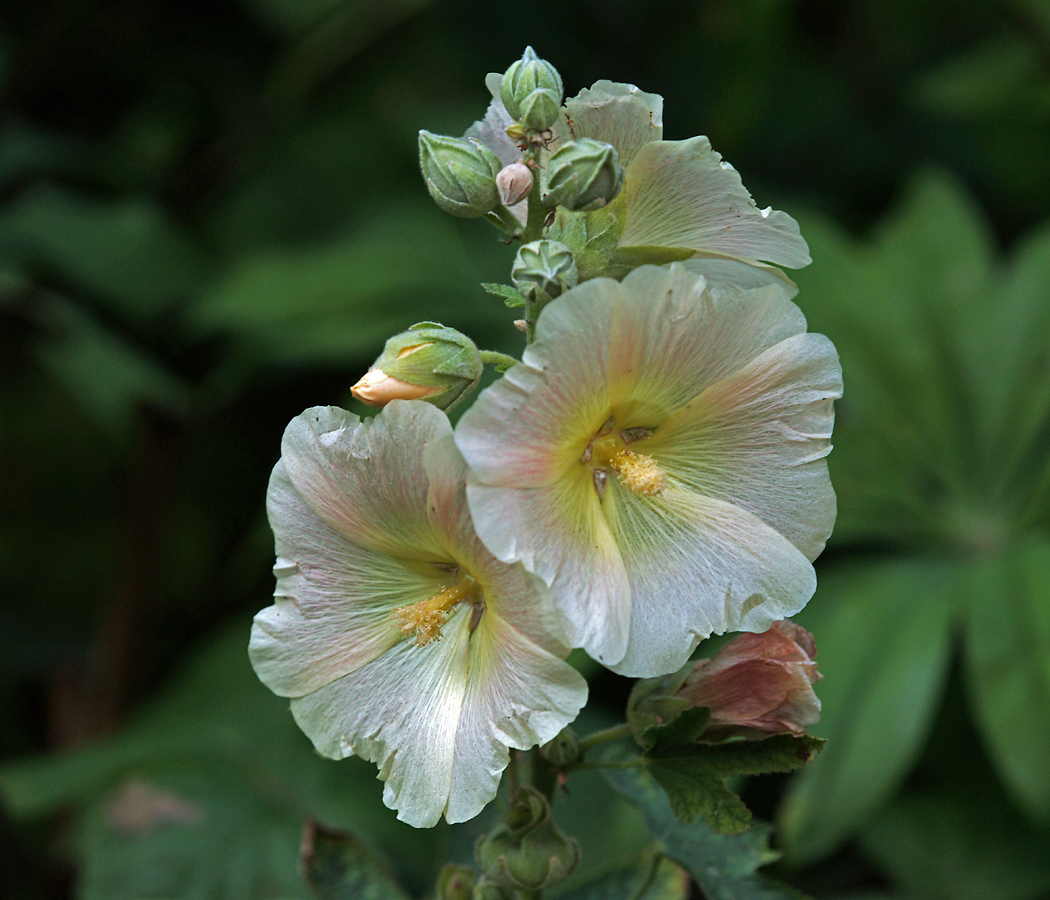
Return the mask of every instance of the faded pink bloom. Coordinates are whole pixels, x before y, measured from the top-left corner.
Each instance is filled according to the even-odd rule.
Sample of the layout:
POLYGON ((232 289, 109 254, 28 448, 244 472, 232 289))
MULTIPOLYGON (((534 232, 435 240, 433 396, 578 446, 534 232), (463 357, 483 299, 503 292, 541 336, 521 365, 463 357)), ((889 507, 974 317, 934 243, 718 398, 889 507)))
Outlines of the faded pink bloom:
POLYGON ((699 660, 677 694, 694 706, 711 707, 711 722, 703 737, 708 739, 738 735, 761 737, 776 733, 801 733, 819 721, 821 704, 811 685, 822 678, 814 661, 816 649, 812 633, 788 620, 780 620, 764 633, 745 633, 734 639, 713 658, 699 660))

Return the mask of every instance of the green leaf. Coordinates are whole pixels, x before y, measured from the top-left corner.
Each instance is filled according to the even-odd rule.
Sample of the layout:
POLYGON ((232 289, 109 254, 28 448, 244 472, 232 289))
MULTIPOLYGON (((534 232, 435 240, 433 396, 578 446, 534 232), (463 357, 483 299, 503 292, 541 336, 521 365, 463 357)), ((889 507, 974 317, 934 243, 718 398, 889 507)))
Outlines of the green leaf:
POLYGON ((1013 808, 994 783, 961 782, 948 789, 926 790, 899 797, 860 833, 860 846, 909 896, 932 900, 1029 900, 1050 893, 1050 832, 1034 830, 1013 808))
POLYGON ((481 286, 486 292, 503 298, 507 307, 514 308, 526 306, 528 301, 518 290, 511 286, 493 283, 482 283, 481 286))
POLYGON ((561 896, 558 900, 686 900, 690 896, 691 882, 688 872, 671 860, 661 855, 657 857, 650 853, 633 865, 604 875, 561 896), (648 882, 648 886, 638 894, 648 882))
POLYGON ((305 879, 317 900, 407 900, 408 896, 387 872, 379 867, 366 847, 352 835, 323 828, 309 821, 305 827, 300 865, 305 879))
POLYGON ((708 707, 694 707, 686 709, 669 722, 649 727, 642 735, 641 740, 642 746, 656 752, 677 748, 681 745, 692 745, 707 727, 712 713, 708 707))
MULTIPOLYGON (((807 736, 775 735, 760 741, 733 741, 717 744, 683 744, 681 739, 695 732, 695 727, 681 727, 676 734, 670 732, 678 720, 663 728, 661 738, 646 755, 646 768, 666 791, 675 817, 690 824, 700 815, 714 831, 725 834, 739 834, 751 826, 751 815, 740 799, 723 785, 723 779, 737 775, 752 775, 791 771, 809 762, 824 745, 823 741, 807 736)), ((705 727, 709 714, 696 719, 705 727)))
POLYGON ((189 666, 133 725, 105 743, 48 757, 8 763, 0 768, 0 796, 12 817, 39 817, 70 806, 80 810, 76 845, 83 873, 81 893, 88 900, 185 897, 215 899, 305 897, 305 888, 296 870, 297 848, 304 818, 366 836, 382 853, 402 864, 398 874, 412 890, 420 891, 434 876, 435 830, 417 830, 398 822, 383 804, 374 766, 358 758, 337 762, 319 757, 294 723, 285 701, 273 695, 255 678, 245 651, 249 623, 241 622, 209 642, 189 666), (144 782, 165 800, 145 805, 157 808, 152 817, 114 815, 134 783, 144 782), (193 809, 198 815, 171 814, 172 810, 193 809))
POLYGON ((626 709, 626 716, 635 740, 644 748, 648 749, 652 744, 643 736, 652 728, 666 724, 690 708, 688 701, 674 696, 696 664, 691 661, 679 670, 666 676, 637 680, 631 690, 626 709))
POLYGON ((62 280, 73 292, 85 292, 108 304, 114 311, 132 321, 148 320, 200 290, 206 268, 202 255, 192 242, 171 223, 157 206, 147 199, 128 200, 117 203, 93 200, 46 186, 27 192, 0 214, 0 253, 18 261, 27 271, 40 271, 50 280, 62 280))
MULTIPOLYGON (((805 895, 761 875, 757 869, 778 859, 779 855, 769 847, 770 826, 761 823, 742 835, 716 834, 702 824, 686 825, 675 818, 664 793, 649 774, 638 768, 605 769, 604 775, 611 785, 637 805, 661 851, 687 868, 708 900, 798 900, 805 895)), ((608 746, 603 756, 609 762, 628 758, 630 751, 623 746, 608 746)))
POLYGON ((979 722, 989 745, 990 754, 1001 778, 1024 810, 1042 822, 1050 822, 1050 627, 1050 543, 1041 539, 972 566, 960 583, 969 607, 966 635, 967 675, 979 722))
POLYGON ((779 814, 781 841, 792 863, 809 863, 831 852, 854 832, 900 787, 921 751, 941 695, 950 660, 954 608, 952 592, 959 570, 950 562, 907 560, 868 567, 848 566, 823 574, 815 597, 797 620, 815 634, 818 650, 817 662, 824 678, 816 688, 822 702, 822 719, 811 731, 829 740, 828 750, 794 778, 779 814))

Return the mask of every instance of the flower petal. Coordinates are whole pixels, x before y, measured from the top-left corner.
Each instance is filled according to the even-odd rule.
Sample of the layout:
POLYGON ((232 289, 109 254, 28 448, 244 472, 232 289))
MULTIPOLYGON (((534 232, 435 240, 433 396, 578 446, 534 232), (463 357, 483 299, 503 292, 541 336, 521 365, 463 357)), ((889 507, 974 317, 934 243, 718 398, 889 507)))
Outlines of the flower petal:
POLYGON ((495 796, 501 775, 509 760, 508 748, 526 749, 551 740, 575 718, 587 699, 587 683, 571 666, 538 648, 498 616, 485 611, 470 641, 470 662, 467 689, 456 739, 455 761, 446 817, 451 824, 471 819, 495 796))
POLYGON ((441 558, 442 550, 427 520, 427 481, 420 453, 405 452, 406 446, 422 446, 452 430, 445 414, 424 402, 391 401, 377 417, 363 421, 355 415, 334 407, 315 407, 290 421, 282 440, 282 459, 292 484, 313 511, 337 531, 364 547, 396 556, 427 561, 441 558))
POLYGON ((304 695, 370 662, 402 638, 391 614, 395 606, 409 605, 433 595, 440 588, 437 577, 416 564, 360 547, 329 526, 308 507, 289 480, 283 462, 278 462, 271 477, 266 504, 276 539, 275 604, 256 614, 248 651, 257 676, 276 694, 287 697, 304 695))
POLYGON ((634 85, 601 80, 566 101, 561 116, 552 129, 559 144, 585 137, 596 139, 613 145, 618 153, 620 163, 625 169, 643 145, 662 139, 663 98, 658 95, 645 93, 634 85))
POLYGON ((497 73, 490 73, 486 78, 486 84, 493 98, 483 119, 475 121, 462 137, 477 139, 495 153, 504 166, 520 160, 522 156, 522 152, 507 134, 506 129, 514 122, 503 103, 500 94, 502 76, 497 73))
POLYGON ((811 262, 807 246, 794 220, 783 212, 757 208, 735 169, 723 162, 706 137, 700 136, 684 141, 646 143, 637 153, 626 172, 624 188, 627 198, 627 218, 619 246, 647 246, 681 247, 794 268, 803 267, 811 262))
POLYGON ((675 479, 702 495, 723 500, 749 510, 786 537, 812 561, 821 553, 835 521, 836 503, 826 464, 834 418, 833 400, 842 394, 841 367, 833 344, 821 334, 799 334, 780 342, 743 368, 707 388, 689 404, 665 421, 646 443, 646 452, 652 453, 675 479))
MULTIPOLYGON (((615 293, 615 302, 605 302, 602 310, 575 305, 578 315, 586 315, 600 337, 602 324, 608 320, 608 394, 619 423, 628 426, 654 426, 712 384, 744 366, 761 353, 790 336, 805 331, 805 320, 800 310, 787 298, 787 289, 775 285, 755 290, 713 289, 677 264, 667 267, 641 267, 628 275, 615 293)), ((595 290, 589 281, 575 290, 595 290)), ((543 314, 556 310, 557 300, 543 314)))
POLYGON ((784 537, 749 512, 717 499, 703 497, 673 484, 657 496, 637 496, 615 484, 606 496, 606 512, 630 576, 632 603, 630 640, 623 660, 609 668, 632 677, 649 677, 664 674, 682 666, 701 639, 728 631, 765 631, 777 620, 794 614, 806 604, 816 588, 815 574, 810 561, 784 537))
POLYGON ((448 805, 456 754, 456 737, 467 687, 470 608, 465 603, 450 616, 443 628, 443 638, 424 647, 403 641, 364 667, 308 695, 292 700, 291 708, 296 721, 320 754, 337 760, 354 754, 379 764, 379 778, 385 782, 384 803, 399 812, 398 818, 420 828, 434 826, 448 805))
POLYGON ((786 297, 791 300, 798 292, 798 286, 778 268, 754 262, 750 262, 729 258, 710 256, 695 256, 681 261, 680 265, 691 273, 704 276, 711 287, 722 287, 731 286, 742 289, 754 289, 773 285, 786 289, 786 297))
POLYGON ((589 469, 580 466, 580 472, 553 487, 528 490, 487 486, 473 479, 468 482, 467 495, 479 535, 492 553, 505 562, 520 562, 549 586, 555 603, 566 618, 565 627, 571 645, 584 647, 594 658, 606 664, 619 660, 626 646, 630 617, 630 603, 627 577, 618 548, 604 520, 589 469))

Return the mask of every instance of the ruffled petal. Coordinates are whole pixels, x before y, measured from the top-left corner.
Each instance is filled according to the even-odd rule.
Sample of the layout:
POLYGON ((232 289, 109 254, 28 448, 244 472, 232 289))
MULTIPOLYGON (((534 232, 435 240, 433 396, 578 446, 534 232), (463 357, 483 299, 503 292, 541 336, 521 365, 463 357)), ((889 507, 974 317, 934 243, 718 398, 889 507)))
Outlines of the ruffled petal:
POLYGON ((467 689, 471 608, 465 604, 456 609, 444 625, 442 639, 422 647, 402 641, 369 664, 308 695, 292 700, 291 708, 296 721, 320 754, 337 760, 355 754, 378 764, 380 780, 385 781, 384 803, 398 812, 398 818, 416 827, 433 827, 447 808, 456 756, 456 737, 467 689))
POLYGON ((621 247, 679 247, 795 268, 803 267, 811 262, 807 246, 794 220, 783 212, 757 208, 735 169, 721 161, 721 156, 712 149, 706 137, 701 136, 684 141, 663 141, 646 144, 637 153, 626 172, 624 187, 627 199, 627 220, 619 242, 621 247))
POLYGON ((785 296, 789 299, 794 297, 798 292, 798 286, 778 268, 754 262, 713 256, 696 256, 681 261, 680 265, 690 273, 704 276, 709 286, 716 288, 734 287, 741 289, 752 289, 775 286, 785 290, 785 296))
POLYGON ((816 587, 815 571, 807 558, 784 537, 749 512, 716 499, 701 496, 673 484, 656 496, 636 496, 616 485, 606 494, 606 511, 629 575, 633 601, 630 638, 624 658, 610 669, 632 677, 649 677, 664 674, 682 666, 701 639, 728 631, 765 631, 777 620, 796 613, 808 602, 816 587))
MULTIPOLYGON (((711 289, 703 281, 676 264, 668 267, 642 267, 629 274, 614 293, 615 302, 605 302, 600 309, 572 306, 588 318, 599 333, 608 320, 608 396, 619 423, 628 427, 654 427, 710 385, 742 367, 770 347, 795 334, 805 332, 805 320, 800 310, 787 298, 787 290, 775 285, 755 290, 711 289)), ((575 291, 595 290, 589 281, 575 291)), ((561 297, 543 313, 545 317, 561 301, 561 297)))
POLYGON ((666 421, 646 443, 645 452, 653 454, 671 475, 697 493, 729 502, 750 511, 786 537, 812 561, 821 553, 835 521, 836 503, 826 464, 834 418, 833 400, 842 394, 841 367, 833 344, 821 334, 800 334, 782 341, 733 374, 712 385, 666 421))
POLYGON ((626 168, 641 148, 647 143, 662 140, 663 98, 658 95, 647 93, 633 85, 600 80, 574 97, 566 101, 560 117, 552 129, 558 144, 586 137, 612 144, 617 150, 620 164, 626 168))
POLYGON ((583 646, 594 658, 606 664, 617 661, 625 650, 630 618, 630 597, 626 572, 615 541, 604 520, 589 470, 581 466, 579 472, 554 487, 526 490, 487 486, 474 480, 468 481, 467 494, 478 533, 489 549, 503 562, 519 562, 549 585, 554 603, 565 617, 565 631, 572 646, 583 646))
POLYGON ((500 778, 509 761, 508 748, 526 749, 549 741, 574 719, 587 700, 587 683, 572 667, 534 645, 498 616, 485 611, 470 641, 470 663, 467 688, 455 744, 455 761, 446 817, 451 824, 472 819, 496 794, 500 778))
POLYGON ((504 166, 520 160, 522 156, 522 152, 507 134, 505 129, 514 123, 501 99, 500 90, 502 75, 491 72, 486 78, 486 85, 493 97, 484 118, 473 123, 464 134, 463 138, 475 138, 494 152, 504 166))
POLYGON ((291 697, 306 694, 370 662, 399 641, 400 633, 391 613, 394 606, 409 605, 432 596, 440 587, 436 571, 431 573, 417 563, 401 560, 361 547, 330 527, 308 507, 288 479, 283 462, 278 462, 272 474, 266 502, 276 541, 275 604, 261 611, 254 619, 249 646, 249 655, 259 679, 279 696, 291 697))
POLYGON ((441 557, 441 548, 426 517, 428 486, 420 452, 406 452, 406 447, 419 447, 452 431, 445 414, 424 402, 392 401, 376 418, 365 420, 336 407, 316 407, 291 420, 282 439, 282 458, 291 482, 310 508, 334 529, 364 547, 396 556, 426 561, 441 557))

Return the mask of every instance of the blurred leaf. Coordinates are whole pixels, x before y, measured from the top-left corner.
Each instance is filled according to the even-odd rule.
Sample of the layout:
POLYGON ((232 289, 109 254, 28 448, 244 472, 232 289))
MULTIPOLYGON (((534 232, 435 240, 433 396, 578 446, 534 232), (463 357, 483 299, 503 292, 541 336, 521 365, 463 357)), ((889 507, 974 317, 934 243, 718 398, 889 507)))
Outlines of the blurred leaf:
POLYGON ((342 240, 323 247, 294 251, 273 251, 240 264, 205 295, 190 317, 203 332, 231 332, 261 349, 269 359, 282 362, 345 363, 348 357, 375 355, 388 337, 422 318, 446 318, 450 310, 470 305, 476 315, 485 308, 476 303, 477 286, 466 249, 439 212, 409 208, 386 211, 342 240), (474 298, 468 294, 473 281, 474 298))
POLYGON ((353 835, 327 830, 309 822, 305 826, 300 864, 306 881, 313 895, 320 900, 407 900, 407 895, 386 872, 379 868, 369 852, 353 835))
POLYGON ((823 575, 814 600, 797 619, 816 635, 819 667, 825 678, 817 688, 822 702, 821 722, 811 730, 830 742, 824 753, 794 779, 779 814, 780 835, 787 854, 794 863, 808 863, 826 855, 856 830, 899 788, 922 748, 941 692, 950 659, 953 610, 950 592, 957 574, 951 563, 905 561, 868 567, 845 567, 823 575))
POLYGON ((655 859, 650 856, 631 866, 603 876, 569 893, 560 896, 560 900, 689 900, 691 879, 685 870, 666 857, 655 859), (651 875, 652 880, 643 892, 638 893, 651 875), (651 871, 654 863, 657 869, 651 871))
POLYGON ((862 849, 876 860, 907 895, 918 900, 1034 900, 1050 891, 1050 833, 1034 831, 989 784, 958 783, 951 789, 932 792, 927 790, 898 798, 860 833, 862 849))
POLYGON ((198 290, 206 268, 198 250, 150 200, 104 201, 92 200, 43 185, 24 194, 0 214, 0 252, 21 262, 27 270, 41 270, 48 279, 59 279, 74 291, 85 291, 106 302, 116 312, 134 321, 149 319, 198 290))
POLYGON ((383 806, 374 766, 357 759, 336 762, 319 757, 294 723, 285 701, 273 695, 257 681, 246 656, 247 622, 209 642, 192 664, 132 726, 106 743, 45 758, 9 763, 0 768, 0 795, 13 817, 40 816, 71 805, 85 809, 78 846, 84 863, 84 897, 117 900, 145 897, 245 898, 303 896, 296 870, 296 852, 304 818, 362 835, 403 864, 399 874, 417 889, 433 877, 432 862, 437 830, 421 831, 402 824, 383 806), (164 827, 130 828, 112 811, 129 779, 140 779, 201 813, 191 821, 164 821, 164 827))
POLYGON ((185 412, 189 404, 189 388, 157 361, 77 307, 55 299, 49 305, 43 319, 52 334, 37 346, 37 355, 41 362, 86 411, 105 428, 116 434, 128 431, 136 405, 146 402, 175 416, 185 412))
POLYGON ((261 20, 289 34, 294 34, 305 30, 333 12, 351 4, 351 0, 242 0, 242 5, 261 20))
POLYGON ((969 681, 978 716, 998 772, 1023 809, 1044 822, 1050 822, 1050 544, 1042 539, 973 566, 961 583, 969 608, 966 643, 969 681))
MULTIPOLYGON (((798 900, 804 896, 790 887, 778 884, 758 873, 757 869, 776 860, 780 856, 767 845, 771 826, 761 824, 740 835, 718 835, 702 824, 686 825, 675 818, 664 793, 649 774, 635 767, 605 770, 603 774, 611 785, 637 805, 661 851, 688 869, 708 900, 798 900)), ((632 751, 624 746, 610 745, 602 756, 607 762, 627 759, 632 751)))
POLYGON ((91 148, 67 136, 50 133, 28 123, 9 118, 0 129, 0 185, 5 185, 25 176, 43 172, 48 173, 75 171, 84 167, 85 158, 89 160, 95 158, 91 148))

